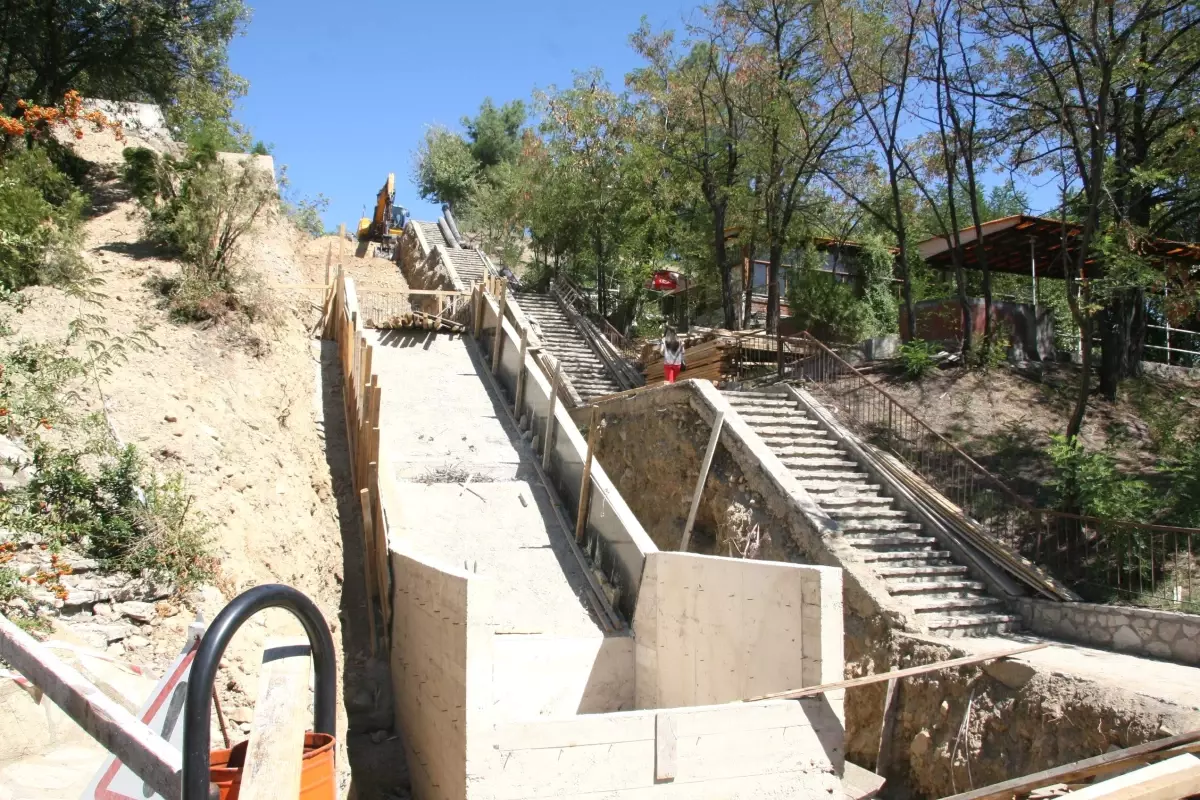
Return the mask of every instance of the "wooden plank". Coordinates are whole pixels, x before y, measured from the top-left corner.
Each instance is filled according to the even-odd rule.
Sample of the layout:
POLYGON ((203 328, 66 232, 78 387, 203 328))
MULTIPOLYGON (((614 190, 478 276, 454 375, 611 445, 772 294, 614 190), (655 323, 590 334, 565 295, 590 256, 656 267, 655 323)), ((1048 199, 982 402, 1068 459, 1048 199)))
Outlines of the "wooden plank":
POLYGON ((561 379, 562 365, 560 360, 556 359, 556 365, 551 390, 543 444, 542 463, 543 470, 548 469, 550 456, 554 443, 554 433, 556 406, 561 379))
POLYGON ((1065 797, 1075 800, 1100 800, 1107 797, 1113 800, 1176 800, 1192 796, 1200 786, 1200 759, 1193 755, 1184 754, 1066 794, 1065 797))
POLYGON ((599 445, 602 434, 603 422, 597 425, 597 414, 596 409, 593 405, 591 412, 590 427, 584 466, 581 482, 575 533, 575 539, 577 543, 582 543, 585 539, 587 518, 590 512, 591 480, 591 471, 595 448, 599 445))
POLYGON ((679 550, 682 552, 686 552, 704 488, 723 426, 725 411, 717 411, 708 444, 701 466, 684 530, 679 550))
POLYGON ((661 712, 655 715, 655 782, 668 782, 674 780, 677 770, 677 742, 673 714, 661 712))
POLYGON ((877 749, 877 755, 875 767, 875 772, 886 774, 891 756, 891 742, 897 710, 899 703, 898 681, 894 679, 888 680, 883 709, 882 721, 877 749))
POLYGON ((273 638, 268 640, 264 653, 254 714, 239 797, 243 800, 264 800, 299 796, 305 732, 308 722, 308 702, 311 662, 309 642, 304 638, 273 638))
POLYGON ((376 566, 373 556, 374 551, 372 545, 374 533, 371 511, 370 490, 364 487, 359 493, 360 506, 363 534, 362 556, 364 565, 364 579, 367 590, 365 594, 371 653, 375 656, 377 649, 377 633, 378 627, 375 616, 375 606, 372 600, 372 588, 378 586, 374 574, 376 566))
POLYGON ((117 757, 156 792, 169 800, 179 800, 181 793, 182 755, 162 738, 68 665, 5 617, 0 614, 0 657, 34 684, 97 742, 117 757))
POLYGON ((944 669, 977 665, 984 662, 1013 656, 1046 648, 1051 643, 1042 643, 985 654, 965 657, 851 679, 754 697, 744 702, 754 702, 772 699, 797 699, 836 690, 854 688, 890 680, 914 676, 944 669))
POLYGON ((945 800, 1010 800, 1014 797, 1026 794, 1036 789, 1059 783, 1069 784, 1101 774, 1122 769, 1167 755, 1176 755, 1180 749, 1192 747, 1200 743, 1200 730, 1150 742, 1097 756, 955 795, 945 800))
POLYGON ((332 254, 332 243, 329 243, 326 260, 325 261, 325 284, 329 285, 331 276, 332 254))

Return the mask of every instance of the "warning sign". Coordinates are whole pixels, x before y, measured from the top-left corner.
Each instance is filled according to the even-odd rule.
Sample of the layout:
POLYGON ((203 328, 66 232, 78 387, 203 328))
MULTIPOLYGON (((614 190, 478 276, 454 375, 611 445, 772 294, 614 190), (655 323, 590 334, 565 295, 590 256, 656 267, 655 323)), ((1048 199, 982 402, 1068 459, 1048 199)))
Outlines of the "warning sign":
MULTIPOLYGON (((183 713, 190 671, 203 633, 203 623, 189 626, 188 639, 184 648, 150 695, 139 716, 148 727, 182 753, 183 713)), ((162 800, 161 796, 113 755, 103 766, 82 796, 80 800, 162 800)))

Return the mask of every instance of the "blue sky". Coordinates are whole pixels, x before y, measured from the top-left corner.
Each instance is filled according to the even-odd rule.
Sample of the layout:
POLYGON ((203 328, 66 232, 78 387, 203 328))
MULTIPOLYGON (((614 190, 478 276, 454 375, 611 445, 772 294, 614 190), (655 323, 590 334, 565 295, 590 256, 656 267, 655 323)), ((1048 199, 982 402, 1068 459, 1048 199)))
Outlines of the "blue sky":
POLYGON ((599 66, 616 86, 638 61, 627 40, 645 14, 655 26, 678 27, 698 4, 681 0, 610 0, 605 3, 584 3, 577 0, 452 0, 441 3, 370 0, 332 3, 309 0, 254 0, 251 26, 231 47, 231 67, 250 81, 250 93, 241 103, 237 116, 259 138, 274 145, 276 164, 286 164, 293 189, 301 195, 323 194, 331 200, 324 219, 328 228, 344 221, 351 229, 391 171, 397 174, 397 202, 408 207, 418 218, 433 218, 439 211, 418 198, 410 180, 412 154, 427 124, 440 123, 457 127, 460 117, 473 114, 486 96, 499 103, 518 98, 528 100, 534 88, 569 84, 573 72, 599 66))

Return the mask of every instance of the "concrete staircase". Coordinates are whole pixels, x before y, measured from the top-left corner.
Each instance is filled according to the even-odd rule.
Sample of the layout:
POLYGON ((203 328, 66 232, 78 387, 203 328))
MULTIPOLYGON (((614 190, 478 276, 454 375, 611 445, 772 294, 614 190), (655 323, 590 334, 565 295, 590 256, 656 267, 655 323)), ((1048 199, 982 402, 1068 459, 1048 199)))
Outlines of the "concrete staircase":
POLYGON ((894 596, 903 598, 932 633, 946 637, 985 636, 1017 629, 1020 618, 1008 613, 1004 602, 989 595, 984 583, 971 579, 966 566, 955 563, 950 552, 938 549, 937 539, 923 534, 922 526, 903 511, 892 507, 893 502, 859 467, 855 459, 787 394, 755 391, 725 391, 726 397, 745 422, 763 439, 822 509, 839 524, 847 542, 858 550, 894 596))
POLYGON ((564 372, 569 378, 583 401, 587 402, 602 396, 619 392, 621 388, 602 359, 594 352, 582 334, 575 327, 562 310, 556 298, 550 295, 527 293, 514 293, 514 297, 523 312, 535 325, 535 329, 541 339, 543 348, 562 362, 564 372))

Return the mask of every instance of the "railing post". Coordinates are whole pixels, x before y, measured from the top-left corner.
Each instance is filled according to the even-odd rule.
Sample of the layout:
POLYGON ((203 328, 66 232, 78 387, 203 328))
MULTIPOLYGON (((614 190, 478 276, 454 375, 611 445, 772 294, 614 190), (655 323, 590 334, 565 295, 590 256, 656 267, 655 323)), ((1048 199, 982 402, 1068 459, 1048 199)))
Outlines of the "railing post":
POLYGON ((503 334, 503 324, 506 307, 506 301, 507 293, 503 285, 498 285, 499 289, 497 319, 493 348, 491 370, 494 376, 498 371, 502 350, 503 334))
POLYGON ((777 328, 776 334, 777 354, 777 374, 779 378, 782 378, 784 374, 784 360, 783 349, 784 343, 783 336, 777 328))
POLYGON ((548 468, 551 450, 553 446, 553 438, 555 422, 555 415, 558 393, 561 381, 562 363, 556 358, 556 362, 554 377, 552 384, 545 430, 545 439, 543 444, 542 463, 543 470, 548 468))

